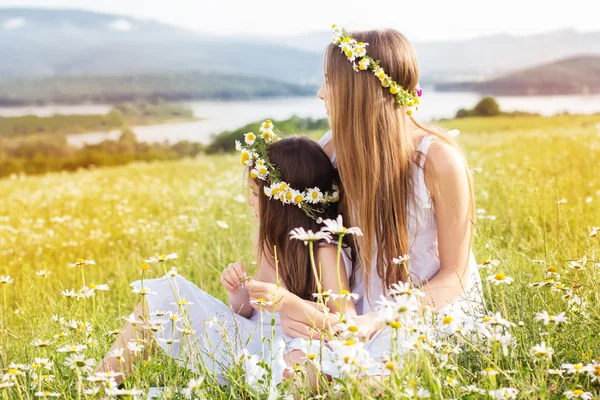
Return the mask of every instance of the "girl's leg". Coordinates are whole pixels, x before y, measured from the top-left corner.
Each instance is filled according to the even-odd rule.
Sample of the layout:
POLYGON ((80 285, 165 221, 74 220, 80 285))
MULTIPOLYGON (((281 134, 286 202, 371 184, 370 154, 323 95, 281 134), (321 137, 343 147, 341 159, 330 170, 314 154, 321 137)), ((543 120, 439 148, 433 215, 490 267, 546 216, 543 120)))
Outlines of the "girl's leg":
POLYGON ((155 353, 157 348, 152 332, 145 328, 145 324, 148 319, 144 314, 143 309, 143 302, 140 302, 134 310, 135 321, 143 321, 135 326, 128 322, 126 323, 123 329, 118 336, 107 354, 96 368, 96 372, 107 372, 111 371, 120 372, 124 375, 114 378, 119 385, 126 375, 130 373, 133 367, 133 363, 137 362, 139 358, 147 360, 149 356, 155 353), (130 341, 136 342, 139 338, 143 347, 140 358, 137 355, 132 355, 127 346, 130 341), (122 358, 117 358, 112 356, 114 351, 118 351, 123 348, 123 354, 122 358))

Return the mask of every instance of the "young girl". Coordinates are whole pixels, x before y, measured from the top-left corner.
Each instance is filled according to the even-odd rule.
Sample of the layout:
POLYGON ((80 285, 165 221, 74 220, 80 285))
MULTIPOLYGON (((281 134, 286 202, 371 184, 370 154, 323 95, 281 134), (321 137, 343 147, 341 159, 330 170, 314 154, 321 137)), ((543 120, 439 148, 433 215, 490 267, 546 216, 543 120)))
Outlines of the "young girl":
MULTIPOLYGON (((339 198, 339 191, 335 185, 336 175, 327 156, 318 144, 304 137, 292 137, 275 141, 271 123, 267 121, 261 126, 261 135, 246 134, 247 148, 241 148, 243 163, 248 166, 251 193, 249 203, 259 221, 257 248, 257 270, 253 279, 247 280, 247 271, 242 263, 230 264, 222 273, 220 281, 229 293, 229 307, 174 272, 161 278, 132 282, 133 287, 147 292, 146 305, 140 304, 98 369, 128 372, 135 358, 130 354, 137 344, 151 351, 156 344, 186 367, 197 370, 199 366, 206 367, 201 372, 212 374, 221 382, 225 383, 228 369, 242 359, 263 359, 272 366, 272 385, 279 383, 286 374, 286 365, 296 362, 288 354, 287 341, 292 338, 283 336, 279 327, 279 315, 285 314, 293 333, 318 337, 307 327, 324 326, 335 321, 313 302, 313 293, 318 292, 318 281, 323 285, 322 289, 337 293, 348 288, 348 276, 352 270, 352 264, 344 251, 340 271, 337 271, 337 246, 320 239, 315 245, 315 265, 310 261, 308 249, 302 240, 290 240, 290 232, 297 228, 318 232, 321 227, 316 218, 331 219, 338 215, 336 202, 339 198), (274 312, 276 324, 272 329, 270 312, 274 312), (318 280, 314 273, 316 264, 320 267, 318 280), (153 337, 146 334, 153 330, 153 337)), ((327 305, 331 313, 338 311, 354 312, 354 303, 330 300, 327 305)))
MULTIPOLYGON (((371 339, 369 346, 371 355, 377 359, 390 349, 389 331, 375 321, 376 301, 387 294, 387 289, 395 282, 413 282, 426 292, 425 302, 443 312, 450 306, 470 314, 480 314, 483 310, 481 283, 472 251, 472 221, 474 214, 472 178, 463 156, 447 134, 421 125, 411 116, 418 108, 421 91, 418 85, 419 71, 416 55, 409 41, 399 32, 392 29, 350 33, 334 25, 334 40, 326 50, 325 81, 317 96, 324 101, 332 130, 319 141, 338 169, 345 194, 344 207, 352 225, 359 226, 365 235, 356 240, 359 268, 355 274, 353 292, 361 296, 356 304, 358 325, 364 328, 364 334, 371 339)), ((284 317, 282 324, 284 332, 298 336, 288 328, 289 323, 284 317)))

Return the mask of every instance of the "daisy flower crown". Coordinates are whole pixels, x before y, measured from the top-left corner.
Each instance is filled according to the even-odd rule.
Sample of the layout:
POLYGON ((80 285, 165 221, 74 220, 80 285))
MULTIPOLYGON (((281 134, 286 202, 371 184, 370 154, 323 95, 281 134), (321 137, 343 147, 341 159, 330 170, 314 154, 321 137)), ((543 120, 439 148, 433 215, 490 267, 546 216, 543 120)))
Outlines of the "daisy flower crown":
POLYGON ((265 120, 260 127, 260 135, 251 132, 244 134, 245 147, 240 141, 236 140, 236 150, 240 152, 242 164, 252 168, 250 174, 251 178, 271 182, 264 187, 264 193, 268 198, 280 201, 284 204, 289 204, 297 206, 311 218, 319 220, 319 214, 324 212, 324 207, 338 201, 340 197, 339 187, 335 182, 330 190, 323 192, 319 187, 309 188, 302 190, 295 189, 281 179, 279 168, 268 159, 268 148, 271 143, 280 140, 273 130, 274 126, 271 120, 265 120))
POLYGON ((369 43, 359 42, 355 39, 343 29, 334 24, 332 28, 334 32, 334 36, 332 41, 345 55, 352 64, 354 71, 371 71, 380 81, 382 86, 389 89, 389 91, 396 99, 398 106, 407 108, 407 115, 413 114, 413 108, 418 111, 419 99, 422 95, 422 90, 418 83, 416 88, 412 89, 407 89, 402 87, 389 76, 385 72, 381 65, 380 60, 375 60, 371 57, 367 55, 366 48, 369 43))

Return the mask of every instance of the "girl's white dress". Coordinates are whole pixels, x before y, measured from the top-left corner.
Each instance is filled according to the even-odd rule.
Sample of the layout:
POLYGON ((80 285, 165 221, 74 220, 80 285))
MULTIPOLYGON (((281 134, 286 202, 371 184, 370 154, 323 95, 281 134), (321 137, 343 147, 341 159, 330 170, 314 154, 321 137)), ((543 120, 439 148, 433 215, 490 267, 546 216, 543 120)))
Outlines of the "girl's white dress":
MULTIPOLYGON (((266 384, 259 384, 263 388, 271 388, 281 382, 286 365, 283 356, 292 350, 304 347, 301 340, 288 337, 282 333, 278 313, 263 312, 255 311, 248 319, 237 314, 226 304, 207 293, 191 282, 179 275, 171 276, 167 274, 160 278, 132 282, 129 286, 150 291, 146 299, 152 322, 156 327, 154 336, 159 346, 170 356, 177 360, 180 365, 197 372, 213 374, 220 383, 226 384, 228 380, 228 369, 238 363, 245 370, 245 378, 253 387, 262 378, 267 376, 259 362, 264 360, 271 369, 272 380, 266 384)), ((352 263, 344 250, 341 256, 348 275, 352 274, 352 263)))

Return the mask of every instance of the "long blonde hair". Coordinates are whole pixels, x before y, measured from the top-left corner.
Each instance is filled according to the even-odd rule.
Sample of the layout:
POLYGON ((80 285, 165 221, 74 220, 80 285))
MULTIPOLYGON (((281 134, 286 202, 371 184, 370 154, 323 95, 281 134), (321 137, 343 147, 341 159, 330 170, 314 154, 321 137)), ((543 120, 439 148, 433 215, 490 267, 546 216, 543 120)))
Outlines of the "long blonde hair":
MULTIPOLYGON (((421 125, 396 105, 395 99, 372 73, 365 71, 355 72, 347 58, 335 45, 331 44, 326 50, 325 69, 334 146, 337 154, 337 165, 346 196, 344 204, 345 212, 353 225, 359 226, 365 235, 356 242, 359 262, 364 266, 367 292, 369 287, 371 264, 375 260, 378 274, 384 283, 384 292, 391 284, 408 280, 408 265, 396 266, 391 263, 392 258, 409 253, 408 218, 408 199, 415 196, 413 185, 413 171, 416 149, 409 131, 413 127, 435 136, 446 143, 456 146, 446 135, 435 129, 421 125)), ((381 66, 390 77, 405 89, 416 88, 419 78, 418 59, 410 42, 398 31, 387 29, 379 31, 352 32, 352 36, 360 42, 368 43, 367 52, 373 59, 381 61, 381 66)), ((466 167, 471 191, 471 218, 474 212, 471 175, 466 167)))

